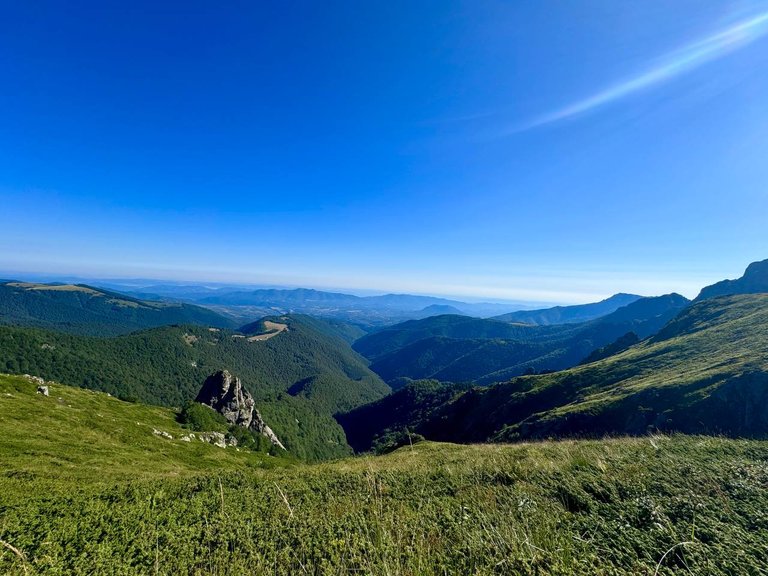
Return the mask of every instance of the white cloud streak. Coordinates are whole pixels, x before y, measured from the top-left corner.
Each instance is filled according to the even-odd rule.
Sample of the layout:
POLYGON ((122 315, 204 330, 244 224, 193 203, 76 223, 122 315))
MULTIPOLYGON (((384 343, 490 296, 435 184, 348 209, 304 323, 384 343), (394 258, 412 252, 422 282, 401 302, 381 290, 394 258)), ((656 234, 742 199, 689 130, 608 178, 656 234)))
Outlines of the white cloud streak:
POLYGON ((593 110, 642 90, 662 83, 728 54, 734 51, 745 47, 768 33, 768 11, 749 19, 741 22, 704 39, 693 43, 667 56, 660 65, 601 91, 585 99, 576 102, 538 118, 524 126, 517 129, 518 132, 568 119, 593 110))

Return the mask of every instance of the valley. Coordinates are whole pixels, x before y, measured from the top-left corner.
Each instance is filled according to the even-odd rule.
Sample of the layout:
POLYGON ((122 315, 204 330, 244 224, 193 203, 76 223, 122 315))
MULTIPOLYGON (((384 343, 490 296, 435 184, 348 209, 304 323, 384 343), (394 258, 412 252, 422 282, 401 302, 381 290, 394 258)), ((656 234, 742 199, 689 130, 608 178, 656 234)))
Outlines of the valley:
MULTIPOLYGON (((758 574, 764 554, 768 448, 768 342, 768 284, 751 278, 726 285, 732 294, 711 296, 708 288, 693 302, 675 294, 658 297, 620 296, 592 306, 529 311, 514 318, 485 319, 446 313, 378 328, 300 314, 269 315, 233 328, 229 322, 170 324, 114 334, 102 328, 124 308, 151 309, 155 304, 82 286, 6 284, 0 305, 10 311, 0 329, 0 372, 0 413, 0 569, 9 574, 71 574, 109 566, 109 571, 206 574, 356 572, 402 574, 432 573, 439 564, 454 572, 533 574, 674 572, 681 567, 713 574, 732 574, 735 566, 758 574)), ((179 309, 166 301, 160 311, 179 309)), ((119 315, 114 326, 128 329, 119 315)))

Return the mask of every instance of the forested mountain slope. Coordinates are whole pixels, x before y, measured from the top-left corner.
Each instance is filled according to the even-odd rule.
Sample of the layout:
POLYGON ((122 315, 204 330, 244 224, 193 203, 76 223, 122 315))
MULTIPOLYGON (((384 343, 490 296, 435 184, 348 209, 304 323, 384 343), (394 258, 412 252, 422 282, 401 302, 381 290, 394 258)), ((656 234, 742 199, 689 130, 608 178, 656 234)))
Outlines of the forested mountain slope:
POLYGON ((235 328, 234 321, 211 310, 191 304, 145 301, 125 295, 81 284, 41 284, 17 282, 2 282, 0 286, 0 324, 30 326, 62 331, 74 334, 97 336, 112 336, 153 327, 176 324, 194 324, 224 328, 235 328))

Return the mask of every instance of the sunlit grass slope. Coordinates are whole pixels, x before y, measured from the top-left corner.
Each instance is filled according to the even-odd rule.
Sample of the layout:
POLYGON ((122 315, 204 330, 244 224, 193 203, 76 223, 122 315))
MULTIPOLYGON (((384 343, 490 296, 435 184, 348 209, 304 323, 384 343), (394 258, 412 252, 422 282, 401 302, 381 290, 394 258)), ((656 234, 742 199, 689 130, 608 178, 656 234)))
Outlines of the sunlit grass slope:
POLYGON ((190 432, 176 422, 176 413, 169 409, 122 401, 106 394, 48 382, 50 397, 36 393, 37 384, 20 377, 0 375, 0 457, 3 474, 0 478, 0 494, 10 494, 2 487, 9 479, 20 478, 27 482, 71 481, 74 486, 82 482, 111 484, 125 479, 174 477, 209 470, 244 469, 284 463, 282 459, 231 448, 224 449, 202 442, 186 442, 179 439, 190 432), (156 434, 155 430, 173 435, 171 440, 156 434))
POLYGON ((17 377, 0 377, 0 573, 17 574, 541 574, 654 574, 658 565, 660 574, 761 574, 768 548, 768 442, 682 436, 510 445, 417 444, 386 456, 349 459, 317 465, 272 466, 274 458, 161 438, 152 433, 153 426, 175 436, 181 432, 169 411, 121 402, 103 394, 53 385, 50 398, 35 395, 35 386, 17 377))

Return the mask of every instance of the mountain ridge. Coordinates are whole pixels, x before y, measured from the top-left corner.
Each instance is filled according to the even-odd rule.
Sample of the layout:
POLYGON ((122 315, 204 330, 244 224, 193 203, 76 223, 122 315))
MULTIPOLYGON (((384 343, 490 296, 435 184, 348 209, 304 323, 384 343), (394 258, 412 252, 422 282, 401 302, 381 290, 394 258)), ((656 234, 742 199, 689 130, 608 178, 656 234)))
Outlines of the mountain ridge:
POLYGON ((724 280, 703 288, 695 300, 696 301, 714 297, 735 294, 768 293, 768 259, 749 264, 744 273, 740 278, 733 280, 724 280))
POLYGON ((630 331, 642 338, 649 336, 661 328, 690 302, 676 293, 657 297, 641 298, 605 316, 583 323, 539 326, 526 324, 514 324, 493 319, 481 319, 448 315, 406 322, 363 336, 352 347, 371 361, 371 369, 387 381, 402 377, 417 379, 434 379, 458 382, 471 381, 481 384, 504 380, 531 370, 535 371, 564 369, 577 364, 597 349, 609 345, 630 331))
POLYGON ((45 284, 14 281, 0 282, 0 324, 30 326, 83 335, 97 335, 114 336, 153 327, 176 324, 193 324, 225 328, 236 328, 236 322, 209 309, 191 304, 147 301, 128 295, 83 284, 45 284))
POLYGON ((644 297, 634 294, 618 293, 599 302, 568 306, 557 306, 549 308, 534 310, 522 310, 494 317, 493 319, 510 322, 519 322, 537 325, 546 325, 572 323, 579 323, 595 319, 613 312, 622 307, 637 301, 644 297))
MULTIPOLYGON (((488 387, 474 387, 453 397, 435 408, 429 397, 421 400, 421 407, 401 407, 420 416, 404 425, 410 430, 433 440, 457 442, 512 441, 552 437, 592 437, 607 434, 643 434, 650 431, 721 434, 760 437, 768 435, 768 348, 768 294, 727 295, 704 300, 687 307, 655 334, 606 358, 550 374, 522 376, 488 387)), ((402 402, 408 393, 400 390, 390 395, 388 402, 402 402)), ((361 445, 372 442, 370 429, 367 438, 351 438, 350 443, 361 445)), ((393 430, 376 430, 374 436, 384 436, 393 430)), ((369 422, 376 419, 374 415, 367 415, 369 422)))

